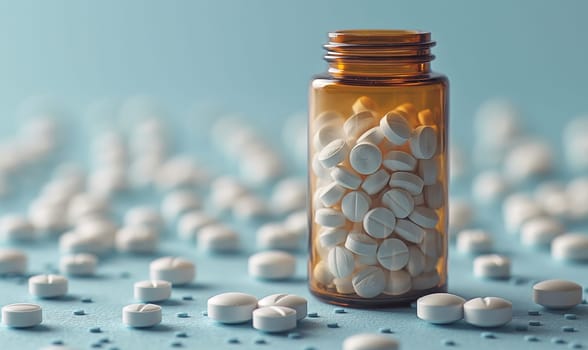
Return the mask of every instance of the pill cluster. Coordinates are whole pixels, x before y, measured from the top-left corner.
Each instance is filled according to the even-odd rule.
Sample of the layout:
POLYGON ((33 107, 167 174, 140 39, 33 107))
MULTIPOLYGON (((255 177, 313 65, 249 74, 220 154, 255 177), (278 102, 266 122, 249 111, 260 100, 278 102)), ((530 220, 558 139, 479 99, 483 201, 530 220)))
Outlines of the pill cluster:
POLYGON ((443 136, 435 123, 433 112, 428 109, 417 110, 411 103, 404 103, 382 115, 378 113, 376 103, 363 95, 353 103, 351 116, 347 118, 335 111, 324 111, 311 120, 312 175, 311 180, 313 230, 312 235, 312 280, 315 284, 313 292, 353 296, 361 298, 400 298, 413 294, 423 294, 428 290, 439 288, 445 284, 445 220, 446 186, 442 180, 444 172, 443 136))

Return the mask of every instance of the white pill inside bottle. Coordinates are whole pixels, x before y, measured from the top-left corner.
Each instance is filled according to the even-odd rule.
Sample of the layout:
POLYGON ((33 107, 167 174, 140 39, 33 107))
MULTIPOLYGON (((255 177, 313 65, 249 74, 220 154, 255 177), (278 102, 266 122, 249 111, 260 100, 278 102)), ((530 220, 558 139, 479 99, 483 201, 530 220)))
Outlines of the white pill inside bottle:
POLYGON ((365 142, 366 143, 358 143, 351 149, 349 157, 349 161, 353 169, 360 174, 364 175, 368 175, 373 173, 379 169, 382 162, 382 154, 379 148, 373 144, 365 142))

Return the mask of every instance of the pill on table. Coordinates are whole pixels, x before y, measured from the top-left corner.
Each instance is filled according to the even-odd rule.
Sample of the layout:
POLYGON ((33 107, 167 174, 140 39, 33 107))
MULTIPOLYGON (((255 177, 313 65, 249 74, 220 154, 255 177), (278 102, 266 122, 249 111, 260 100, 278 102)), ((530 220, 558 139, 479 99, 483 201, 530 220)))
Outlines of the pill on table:
POLYGON ((444 203, 445 199, 444 190, 443 186, 441 182, 436 182, 435 184, 431 185, 424 186, 423 191, 423 198, 425 203, 429 208, 434 209, 438 209, 442 207, 444 203))
POLYGON ((20 215, 14 214, 8 214, 0 217, 0 241, 15 242, 31 241, 35 238, 36 234, 34 227, 30 221, 25 217, 20 215))
POLYGON ((418 176, 412 173, 399 171, 392 173, 390 179, 389 183, 390 187, 394 187, 403 189, 407 191, 412 195, 417 195, 421 193, 424 185, 423 180, 418 176))
POLYGON ((357 334, 347 337, 344 341, 342 345, 342 350, 396 350, 400 348, 399 342, 395 339, 391 337, 385 335, 379 334, 363 333, 361 334, 357 334))
POLYGON ((261 226, 257 232, 257 247, 263 249, 272 249, 293 251, 299 249, 301 244, 301 237, 293 230, 288 227, 283 223, 268 223, 261 226))
POLYGON ((555 238, 551 244, 551 253, 552 257, 559 260, 576 261, 583 262, 588 261, 588 235, 581 233, 566 233, 555 238))
POLYGON ((128 253, 147 254, 155 252, 157 249, 159 237, 158 236, 153 229, 146 226, 128 226, 120 229, 117 234, 115 243, 117 251, 128 253))
POLYGON ((327 261, 328 269, 334 277, 339 278, 344 278, 350 275, 353 271, 355 265, 353 253, 344 247, 337 246, 330 249, 327 257, 327 261))
POLYGON ((141 328, 152 327, 161 323, 162 317, 162 310, 161 306, 152 304, 130 304, 123 307, 122 312, 122 322, 127 326, 135 328, 141 328))
POLYGON ((216 295, 207 300, 207 313, 208 317, 220 323, 231 324, 243 323, 252 319, 252 314, 258 305, 258 300, 253 296, 248 294, 236 292, 229 292, 216 295))
POLYGON ((291 308, 296 310, 296 317, 298 321, 306 317, 307 313, 307 300, 300 296, 292 294, 274 294, 265 297, 259 300, 258 305, 259 307, 278 306, 282 306, 291 308))
POLYGON ((392 188, 384 193, 382 196, 382 203, 390 209, 391 209, 394 214, 397 218, 406 218, 413 211, 414 207, 414 200, 412 195, 408 191, 398 188, 392 188))
POLYGON ((551 146, 544 141, 540 140, 526 140, 515 145, 508 150, 504 157, 504 171, 510 180, 520 182, 536 176, 549 173, 553 167, 553 160, 554 156, 551 146))
POLYGON ((354 222, 362 222, 365 215, 368 211, 370 206, 371 199, 368 195, 361 191, 351 191, 344 196, 342 200, 341 207, 342 212, 349 221, 354 222))
POLYGON ((437 224, 439 220, 439 217, 434 209, 422 206, 416 206, 409 216, 409 219, 416 224, 422 227, 427 228, 434 228, 437 224))
POLYGON ((13 249, 0 249, 0 275, 7 274, 24 274, 27 269, 27 257, 22 251, 13 249))
POLYGON ((232 253, 238 251, 240 248, 240 242, 239 235, 232 229, 222 224, 212 224, 201 229, 197 237, 197 243, 199 248, 210 253, 232 253))
POLYGON ((445 293, 435 293, 420 297, 417 301, 417 317, 428 322, 436 324, 446 324, 455 322, 461 320, 464 316, 463 306, 466 300, 456 295, 445 293))
POLYGON ((372 174, 367 176, 363 181, 361 188, 369 195, 373 195, 377 193, 383 189, 388 183, 390 178, 390 174, 384 169, 380 169, 372 174))
MULTIPOLYGON (((260 220, 270 216, 271 212, 266 200, 254 194, 248 194, 238 198, 232 206, 232 214, 237 220, 244 221, 249 221, 260 220)), ((278 211, 283 211, 284 209, 283 204, 277 204, 278 211)))
POLYGON ((491 251, 493 247, 493 242, 492 238, 489 233, 483 230, 477 229, 471 229, 467 230, 462 230, 459 234, 457 238, 457 248, 459 252, 470 254, 476 254, 487 253, 491 251))
POLYGON ((253 320, 252 324, 254 328, 261 331, 270 333, 277 332, 284 332, 296 328, 297 324, 296 314, 296 310, 283 306, 266 306, 268 307, 263 307, 253 310, 253 320))
POLYGON ((539 203, 529 196, 525 194, 516 193, 507 197, 503 202, 502 210, 505 226, 508 232, 514 234, 519 233, 519 230, 524 223, 533 218, 543 216, 543 210, 539 203))
POLYGON ((322 150, 323 148, 331 142, 337 139, 341 139, 345 136, 343 131, 339 125, 333 124, 328 124, 319 128, 314 134, 312 141, 313 147, 318 151, 322 150))
POLYGON ((371 111, 365 110, 356 113, 346 120, 343 125, 343 129, 348 137, 352 139, 356 139, 369 129, 376 125, 376 121, 371 111))
POLYGON ((215 218, 201 210, 194 210, 196 211, 191 211, 181 216, 178 225, 178 233, 179 237, 185 240, 194 241, 197 239, 197 236, 201 229, 209 225, 216 223, 217 221, 215 218))
POLYGON ((353 112, 355 113, 359 113, 363 111, 374 111, 378 108, 377 107, 376 103, 370 98, 366 96, 361 96, 353 103, 352 108, 353 112))
POLYGON ((378 248, 378 244, 376 240, 365 234, 360 232, 352 232, 347 235, 345 242, 345 248, 354 253, 358 255, 367 256, 371 256, 375 257, 378 248))
POLYGON ((363 226, 366 232, 371 236, 375 238, 385 238, 389 236, 395 228, 396 223, 396 219, 393 212, 387 208, 381 207, 377 207, 367 212, 363 219, 363 226))
POLYGON ((282 179, 273 186, 270 202, 272 207, 272 210, 280 214, 288 213, 305 208, 307 200, 307 181, 303 178, 293 176, 282 179))
POLYGON ((324 111, 319 114, 312 122, 313 129, 317 129, 322 126, 332 124, 340 125, 344 122, 344 118, 339 112, 335 111, 324 111))
POLYGON ((320 200, 324 206, 329 207, 333 206, 339 202, 343 197, 346 191, 346 189, 342 187, 335 182, 332 182, 321 188, 318 192, 320 194, 318 195, 320 200))
POLYGON ((78 254, 68 255, 60 257, 60 272, 66 275, 77 276, 91 276, 95 274, 97 263, 97 259, 95 255, 83 253, 78 254))
POLYGON ((334 209, 326 208, 321 208, 315 211, 315 222, 320 225, 327 227, 342 227, 345 223, 345 216, 339 211, 334 209))
POLYGON ((479 173, 472 181, 472 195, 477 202, 484 204, 492 204, 499 200, 506 192, 509 188, 507 181, 501 173, 493 170, 490 170, 479 173))
POLYGON ((549 246, 554 239, 564 233, 564 226, 560 221, 554 218, 546 217, 538 217, 529 220, 522 225, 520 238, 523 245, 535 247, 542 247, 549 246))
POLYGON ((163 280, 168 281, 174 285, 183 285, 192 282, 195 277, 196 271, 195 265, 191 262, 185 259, 178 257, 163 257, 150 262, 150 278, 153 280, 163 280))
POLYGON ((410 138, 409 143, 411 151, 414 156, 419 159, 429 159, 434 156, 437 150, 437 144, 438 140, 436 131, 434 127, 430 126, 422 125, 424 126, 418 126, 413 132, 410 138))
POLYGON ((40 298, 51 298, 60 297, 66 295, 68 290, 68 281, 65 277, 58 275, 37 275, 30 277, 28 281, 28 285, 29 293, 34 296, 40 298))
POLYGON ((387 169, 394 171, 412 171, 416 168, 417 160, 411 155, 403 151, 393 150, 387 153, 386 153, 382 161, 383 166, 387 169))
POLYGON ((357 295, 364 298, 372 298, 377 296, 383 292, 386 286, 386 276, 383 270, 376 266, 367 266, 353 274, 352 281, 353 287, 357 295))
POLYGON ((140 206, 138 207, 134 207, 128 210, 125 214, 124 221, 126 226, 145 226, 157 230, 161 229, 163 222, 161 215, 156 209, 148 206, 140 206))
POLYGON ((134 283, 134 299, 145 302, 157 302, 166 300, 170 298, 172 290, 172 286, 170 282, 162 280, 145 280, 134 283))
POLYGON ((388 270, 393 271, 399 270, 405 267, 408 262, 409 258, 409 250, 405 243, 398 239, 392 238, 383 241, 379 246, 377 252, 377 257, 378 261, 382 266, 388 270))
POLYGON ((565 280, 554 279, 552 280, 546 280, 538 283, 533 286, 533 298, 534 302, 547 308, 554 309, 568 309, 574 307, 582 302, 582 287, 578 284, 574 282, 565 280))
POLYGON ((381 118, 380 123, 380 127, 383 133, 387 140, 396 145, 401 145, 405 143, 410 137, 411 130, 409 125, 407 121, 402 114, 395 111, 391 111, 381 118))
POLYGON ((479 327, 498 327, 509 323, 512 319, 512 303, 502 298, 496 297, 485 297, 483 298, 477 298, 469 300, 463 304, 464 320, 470 324, 479 327))
POLYGON ((420 275, 424 271, 426 260, 425 256, 417 246, 412 245, 408 247, 409 249, 409 259, 406 268, 407 272, 413 277, 420 275))
POLYGON ((360 186, 362 181, 361 177, 352 170, 346 168, 342 166, 337 166, 331 169, 330 175, 333 180, 339 185, 347 189, 355 190, 360 186))
POLYGON ((351 150, 349 156, 349 161, 353 169, 360 174, 364 175, 368 175, 373 173, 379 169, 382 162, 382 154, 379 148, 375 145, 370 143, 365 142, 356 144, 351 150))
POLYGON ((161 207, 162 212, 164 217, 168 220, 172 221, 176 220, 186 213, 193 210, 199 209, 201 205, 200 201, 195 194, 190 191, 186 190, 177 190, 166 195, 163 199, 161 207))
POLYGON ((409 220, 405 219, 398 219, 395 226, 394 231, 398 235, 405 240, 414 243, 418 243, 422 242, 425 232, 423 228, 409 220))
POLYGON ((2 316, 2 321, 5 326, 15 328, 26 328, 35 326, 41 324, 42 320, 42 310, 41 306, 34 304, 18 303, 16 304, 11 304, 3 306, 1 310, 2 316))
POLYGON ((267 280, 281 280, 290 278, 295 274, 296 260, 293 255, 282 251, 266 251, 257 253, 249 257, 248 262, 248 272, 251 277, 267 280))
POLYGON ((346 159, 349 152, 349 147, 344 139, 336 139, 331 142, 324 147, 318 154, 318 159, 323 167, 328 168, 334 167, 346 159))
POLYGON ((440 279, 439 273, 435 270, 426 271, 417 276, 412 278, 412 288, 415 290, 423 290, 432 288, 438 286, 440 279))
POLYGON ((424 185, 431 185, 436 182, 439 175, 439 164, 437 159, 433 158, 429 159, 422 159, 418 160, 417 173, 423 181, 424 185))
POLYGON ((384 135, 381 129, 378 125, 366 131, 360 136, 358 137, 357 142, 358 143, 362 143, 366 142, 370 143, 374 145, 379 145, 384 139, 384 135))
POLYGON ((474 275, 477 277, 493 279, 506 279, 510 277, 510 273, 511 265, 510 259, 504 256, 493 254, 489 255, 482 255, 475 258, 473 263, 474 271, 474 275))
POLYGON ((401 295, 406 293, 411 290, 412 286, 412 279, 410 275, 407 271, 403 270, 396 271, 388 271, 387 276, 386 286, 383 293, 390 295, 401 295))

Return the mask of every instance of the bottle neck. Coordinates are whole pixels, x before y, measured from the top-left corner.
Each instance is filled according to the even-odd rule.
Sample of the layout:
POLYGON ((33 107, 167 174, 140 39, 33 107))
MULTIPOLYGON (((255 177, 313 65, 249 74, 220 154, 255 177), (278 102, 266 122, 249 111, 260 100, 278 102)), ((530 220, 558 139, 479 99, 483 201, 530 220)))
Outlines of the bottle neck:
POLYGON ((397 30, 348 30, 329 33, 329 42, 323 46, 327 51, 325 58, 329 65, 328 72, 334 78, 365 79, 382 79, 415 77, 430 74, 430 63, 434 58, 430 51, 435 42, 430 40, 430 33, 426 32, 397 30))

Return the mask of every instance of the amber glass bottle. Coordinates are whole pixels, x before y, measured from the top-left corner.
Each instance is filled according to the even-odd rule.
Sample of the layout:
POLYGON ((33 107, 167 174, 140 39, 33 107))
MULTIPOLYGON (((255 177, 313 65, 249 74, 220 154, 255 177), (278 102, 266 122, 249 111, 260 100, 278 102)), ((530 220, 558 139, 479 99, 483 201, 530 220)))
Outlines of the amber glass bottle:
POLYGON ((309 287, 313 294, 329 303, 355 307, 378 307, 410 302, 423 295, 447 290, 447 173, 448 81, 446 77, 430 70, 430 63, 434 57, 429 50, 435 43, 428 32, 400 30, 347 30, 329 33, 329 41, 325 46, 329 72, 314 77, 310 85, 309 136, 310 236, 309 287))

